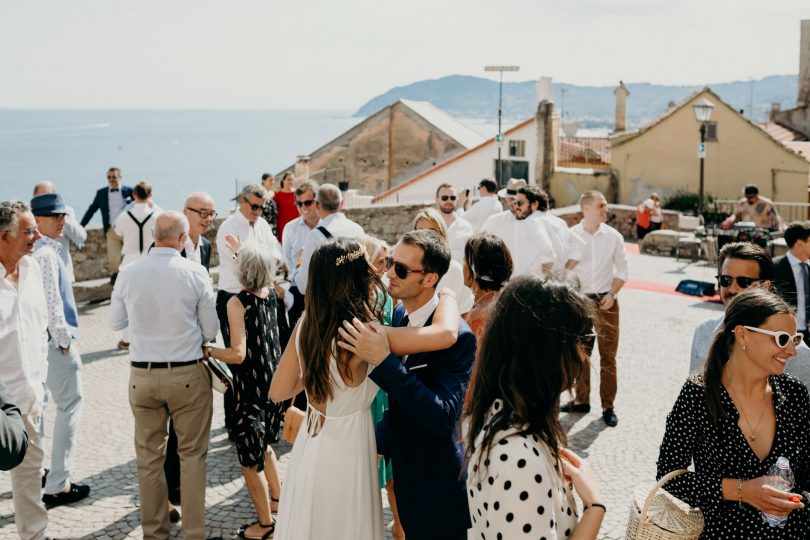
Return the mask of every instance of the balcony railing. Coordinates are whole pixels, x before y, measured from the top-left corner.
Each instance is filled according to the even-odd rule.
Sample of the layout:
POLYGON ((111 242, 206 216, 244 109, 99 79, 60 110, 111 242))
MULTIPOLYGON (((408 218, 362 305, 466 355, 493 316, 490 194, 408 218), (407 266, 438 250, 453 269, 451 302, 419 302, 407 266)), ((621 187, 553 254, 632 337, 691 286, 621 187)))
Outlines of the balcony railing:
MULTIPOLYGON (((795 221, 804 221, 810 219, 810 203, 800 203, 778 202, 774 201, 774 206, 785 224, 795 221)), ((725 213, 729 215, 734 214, 738 200, 714 200, 716 211, 725 213)))
POLYGON ((605 169, 610 168, 611 160, 609 139, 602 137, 560 137, 559 144, 558 167, 605 169))

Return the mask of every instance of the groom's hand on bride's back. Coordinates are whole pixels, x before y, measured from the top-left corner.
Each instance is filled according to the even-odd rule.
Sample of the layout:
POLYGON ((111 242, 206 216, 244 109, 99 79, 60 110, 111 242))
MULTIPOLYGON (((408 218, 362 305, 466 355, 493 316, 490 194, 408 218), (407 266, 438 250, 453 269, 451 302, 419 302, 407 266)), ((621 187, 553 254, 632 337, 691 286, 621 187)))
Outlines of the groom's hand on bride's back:
POLYGON ((385 360, 390 353, 387 335, 382 325, 375 322, 363 323, 355 317, 351 322, 343 321, 343 328, 338 329, 340 338, 337 345, 351 352, 370 364, 377 366, 385 360))

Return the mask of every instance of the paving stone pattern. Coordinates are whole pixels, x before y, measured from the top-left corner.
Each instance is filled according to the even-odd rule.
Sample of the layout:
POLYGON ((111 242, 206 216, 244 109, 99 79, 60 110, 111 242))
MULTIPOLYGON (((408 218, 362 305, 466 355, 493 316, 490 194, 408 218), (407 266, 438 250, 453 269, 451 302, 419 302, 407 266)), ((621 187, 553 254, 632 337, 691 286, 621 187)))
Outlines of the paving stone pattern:
MULTIPOLYGON (((690 298, 628 288, 620 294, 621 335, 618 359, 619 389, 615 407, 620 420, 617 428, 606 428, 599 414, 598 361, 594 360, 592 398, 593 412, 587 415, 563 415, 562 420, 568 431, 570 446, 589 460, 599 480, 608 511, 600 536, 604 540, 623 539, 632 491, 639 482, 653 479, 658 451, 666 416, 686 376, 692 329, 700 320, 717 314, 721 306, 690 298)), ((49 510, 49 535, 58 538, 140 538, 136 468, 133 441, 133 421, 127 398, 128 356, 114 348, 120 336, 106 328, 107 303, 83 306, 79 347, 83 359, 84 413, 79 430, 79 441, 74 480, 92 486, 91 496, 77 504, 49 510)), ((207 523, 209 536, 233 537, 239 525, 255 520, 253 508, 245 489, 233 444, 228 441, 224 428, 221 400, 216 398, 208 460, 207 523)), ((631 278, 674 285, 683 278, 710 280, 716 271, 707 267, 667 258, 630 254, 631 278)), ((8 473, 0 474, 0 538, 16 538, 8 473)), ((290 445, 277 444, 283 474, 289 458, 290 445)), ((46 410, 46 425, 52 430, 54 410, 52 403, 46 410)), ((388 523, 391 519, 386 496, 382 497, 388 523)), ((174 525, 171 538, 180 538, 181 527, 174 525)))

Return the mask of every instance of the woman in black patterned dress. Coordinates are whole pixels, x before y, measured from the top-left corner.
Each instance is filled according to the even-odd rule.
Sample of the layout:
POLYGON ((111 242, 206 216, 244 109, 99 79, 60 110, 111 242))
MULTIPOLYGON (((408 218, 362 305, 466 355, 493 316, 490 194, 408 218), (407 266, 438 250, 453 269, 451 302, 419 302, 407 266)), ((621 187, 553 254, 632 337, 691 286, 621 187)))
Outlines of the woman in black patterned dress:
POLYGON ((237 276, 242 287, 240 293, 229 300, 227 309, 231 340, 231 348, 207 347, 207 355, 229 364, 234 380, 235 410, 234 414, 237 452, 247 487, 256 509, 258 521, 244 526, 239 530, 239 536, 245 538, 270 538, 274 530, 271 503, 277 503, 280 496, 278 462, 270 444, 277 441, 282 417, 281 407, 269 401, 267 397, 271 381, 281 356, 276 315, 277 300, 272 287, 274 264, 270 252, 257 244, 251 243, 240 247, 236 264, 237 276))

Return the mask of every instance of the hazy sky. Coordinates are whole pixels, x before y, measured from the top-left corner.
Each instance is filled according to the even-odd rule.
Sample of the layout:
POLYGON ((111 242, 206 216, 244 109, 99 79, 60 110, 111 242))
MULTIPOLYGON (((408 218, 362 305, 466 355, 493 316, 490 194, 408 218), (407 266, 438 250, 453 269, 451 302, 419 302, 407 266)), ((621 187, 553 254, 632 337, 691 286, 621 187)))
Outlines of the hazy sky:
POLYGON ((233 0, 128 0, 0 0, 0 107, 111 107, 354 108, 391 87, 451 74, 483 75, 484 64, 518 64, 522 71, 507 75, 507 80, 527 80, 548 74, 561 83, 612 85, 619 81, 700 84, 798 72, 799 19, 810 18, 810 0, 413 0, 394 2, 387 0, 233 0))

